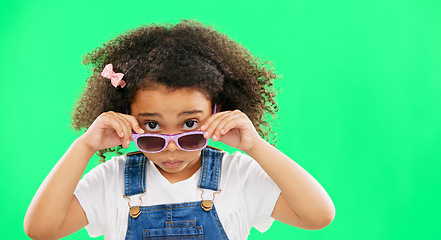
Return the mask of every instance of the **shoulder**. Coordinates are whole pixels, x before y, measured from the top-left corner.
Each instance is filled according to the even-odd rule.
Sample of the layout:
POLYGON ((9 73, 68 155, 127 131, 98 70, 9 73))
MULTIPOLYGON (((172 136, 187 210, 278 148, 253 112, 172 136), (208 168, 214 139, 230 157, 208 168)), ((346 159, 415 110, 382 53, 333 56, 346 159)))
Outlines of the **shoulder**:
POLYGON ((99 194, 113 195, 114 194, 122 194, 124 179, 124 169, 126 156, 118 156, 98 165, 88 172, 83 177, 78 184, 75 191, 75 195, 86 198, 94 197, 103 197, 99 194))
POLYGON ((222 160, 222 164, 225 165, 239 169, 244 169, 252 167, 252 168, 256 167, 260 168, 260 167, 256 161, 252 158, 246 154, 243 153, 239 151, 237 151, 231 154, 227 152, 224 152, 224 155, 222 160))
POLYGON ((113 157, 105 162, 98 165, 97 168, 102 168, 106 170, 112 170, 123 169, 125 165, 126 160, 128 155, 120 155, 122 156, 117 156, 113 157))
POLYGON ((222 161, 222 174, 230 177, 233 175, 239 175, 240 180, 242 181, 250 176, 260 175, 265 172, 255 160, 251 157, 239 151, 237 151, 231 154, 225 152, 222 161))
POLYGON ((113 157, 105 162, 99 164, 87 173, 85 174, 84 178, 88 179, 93 178, 109 179, 117 177, 124 172, 124 168, 126 160, 126 155, 121 155, 123 156, 117 156, 113 157))

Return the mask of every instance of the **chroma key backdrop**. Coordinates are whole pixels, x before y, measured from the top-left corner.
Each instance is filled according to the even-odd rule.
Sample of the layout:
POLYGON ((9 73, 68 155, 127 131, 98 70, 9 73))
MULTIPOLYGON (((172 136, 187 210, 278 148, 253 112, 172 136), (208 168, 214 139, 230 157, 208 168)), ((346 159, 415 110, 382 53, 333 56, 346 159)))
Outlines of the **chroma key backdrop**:
MULTIPOLYGON (((0 139, 2 173, 0 175, 1 239, 28 239, 23 230, 23 220, 27 208, 42 181, 70 145, 80 134, 69 128, 73 105, 84 88, 89 69, 80 63, 84 55, 120 33, 143 24, 168 22, 175 23, 182 19, 194 19, 214 27, 242 44, 255 55, 271 62, 280 78, 275 83, 279 92, 277 99, 280 109, 272 127, 277 131, 277 147, 312 174, 328 192, 336 206, 336 218, 327 228, 317 231, 301 230, 276 221, 265 234, 252 229, 249 239, 440 239, 439 225, 441 212, 441 91, 441 2, 433 0, 338 0, 206 1, 56 1, 19 0, 0 2, 0 139)), ((82 230, 64 239, 89 239, 86 230, 82 230)), ((87 171, 98 164, 98 158, 94 156, 89 163, 87 171)), ((219 144, 213 144, 228 151, 234 150, 219 144)))

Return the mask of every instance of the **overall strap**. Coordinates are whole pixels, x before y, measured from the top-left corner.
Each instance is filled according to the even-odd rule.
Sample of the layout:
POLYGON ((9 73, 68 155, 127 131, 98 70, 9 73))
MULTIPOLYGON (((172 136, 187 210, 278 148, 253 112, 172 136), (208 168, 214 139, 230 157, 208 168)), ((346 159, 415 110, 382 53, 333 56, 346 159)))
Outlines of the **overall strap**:
POLYGON ((221 171, 223 152, 220 150, 215 149, 210 147, 206 147, 206 148, 202 150, 202 168, 201 175, 199 183, 199 188, 205 189, 209 189, 214 191, 218 191, 221 171))
MULTIPOLYGON (((146 189, 145 185, 146 181, 146 164, 147 158, 140 152, 135 152, 127 154, 125 166, 125 190, 124 194, 128 197, 134 195, 144 193, 146 189)), ((202 150, 202 165, 200 181, 198 186, 203 189, 209 189, 214 191, 218 191, 221 171, 223 152, 219 150, 209 147, 202 150)))
POLYGON ((144 193, 146 189, 145 185, 146 179, 145 181, 146 175, 146 162, 147 158, 140 152, 136 152, 127 154, 125 166, 125 193, 124 191, 125 196, 130 196, 138 194, 144 193))

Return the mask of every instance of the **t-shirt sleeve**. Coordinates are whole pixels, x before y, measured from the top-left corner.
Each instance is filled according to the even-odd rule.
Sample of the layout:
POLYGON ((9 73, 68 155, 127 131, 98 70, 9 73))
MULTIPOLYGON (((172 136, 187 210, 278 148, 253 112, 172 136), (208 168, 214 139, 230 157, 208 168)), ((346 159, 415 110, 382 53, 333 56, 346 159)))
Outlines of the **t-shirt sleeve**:
POLYGON ((247 215, 248 213, 249 222, 258 230, 263 233, 270 228, 274 220, 271 215, 281 192, 277 185, 274 182, 255 160, 245 154, 241 154, 240 159, 240 166, 242 174, 241 178, 243 183, 244 195, 248 208, 247 215))
POLYGON ((106 222, 110 217, 111 212, 106 211, 111 203, 109 200, 114 198, 113 194, 106 186, 116 186, 118 162, 114 159, 113 159, 99 165, 86 174, 83 177, 78 184, 74 193, 83 209, 86 215, 89 224, 85 227, 90 237, 95 237, 103 235, 106 229, 106 222))

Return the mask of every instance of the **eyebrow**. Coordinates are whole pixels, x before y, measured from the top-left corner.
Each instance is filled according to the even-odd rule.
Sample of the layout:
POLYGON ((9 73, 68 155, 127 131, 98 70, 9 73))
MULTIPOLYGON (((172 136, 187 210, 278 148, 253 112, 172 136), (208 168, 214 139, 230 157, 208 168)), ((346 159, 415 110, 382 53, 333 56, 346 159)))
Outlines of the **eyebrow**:
POLYGON ((162 116, 158 113, 139 113, 138 116, 144 117, 148 117, 157 116, 161 117, 162 116))
POLYGON ((190 115, 199 113, 203 113, 203 111, 201 110, 194 110, 190 111, 185 111, 179 114, 178 116, 186 115, 190 115))
MULTIPOLYGON (((185 111, 178 114, 178 117, 185 115, 190 115, 194 114, 203 113, 203 111, 201 110, 193 110, 189 111, 185 111)), ((162 117, 161 114, 157 113, 139 113, 138 116, 145 117, 162 117)))

